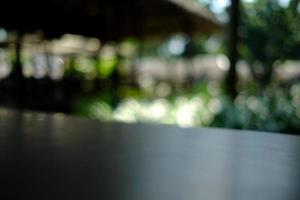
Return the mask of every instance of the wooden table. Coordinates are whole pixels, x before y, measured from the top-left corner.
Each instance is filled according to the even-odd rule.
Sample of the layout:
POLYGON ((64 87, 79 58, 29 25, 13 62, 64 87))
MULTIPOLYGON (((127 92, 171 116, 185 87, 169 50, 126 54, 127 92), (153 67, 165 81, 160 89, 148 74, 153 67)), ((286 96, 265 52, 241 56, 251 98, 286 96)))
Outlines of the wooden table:
POLYGON ((300 136, 220 129, 183 129, 172 126, 141 125, 133 125, 118 123, 101 123, 84 119, 70 117, 60 114, 48 114, 26 112, 22 114, 0 109, 0 176, 2 185, 0 189, 1 199, 34 200, 202 200, 300 200, 300 136))

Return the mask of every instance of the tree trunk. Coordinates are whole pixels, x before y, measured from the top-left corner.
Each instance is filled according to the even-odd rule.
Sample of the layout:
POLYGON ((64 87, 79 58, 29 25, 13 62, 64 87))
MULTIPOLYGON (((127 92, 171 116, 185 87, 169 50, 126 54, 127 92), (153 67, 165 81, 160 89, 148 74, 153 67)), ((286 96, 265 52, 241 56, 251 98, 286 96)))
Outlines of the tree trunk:
POLYGON ((15 53, 16 59, 14 64, 13 69, 10 76, 11 86, 11 91, 12 97, 11 95, 13 106, 19 109, 22 109, 23 107, 23 102, 26 101, 25 88, 24 78, 22 72, 21 50, 22 47, 23 33, 22 31, 21 31, 19 31, 17 37, 15 49, 15 53))
POLYGON ((238 34, 239 20, 239 6, 240 0, 231 0, 230 16, 229 33, 228 31, 229 37, 229 42, 228 47, 229 45, 228 54, 230 62, 230 68, 227 75, 226 80, 226 86, 228 94, 234 99, 237 95, 236 85, 237 81, 236 63, 238 59, 237 45, 239 40, 238 34))

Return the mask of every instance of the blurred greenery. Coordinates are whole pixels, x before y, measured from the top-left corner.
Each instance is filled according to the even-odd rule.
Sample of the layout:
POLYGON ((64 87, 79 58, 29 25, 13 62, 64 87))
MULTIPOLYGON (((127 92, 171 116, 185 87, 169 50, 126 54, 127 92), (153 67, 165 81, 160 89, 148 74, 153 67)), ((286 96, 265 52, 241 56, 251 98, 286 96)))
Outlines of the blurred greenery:
MULTIPOLYGON (((237 86, 238 96, 233 100, 227 96, 222 81, 217 82, 209 80, 199 80, 194 84, 187 87, 182 87, 179 91, 174 89, 173 83, 165 82, 152 84, 150 88, 144 87, 120 86, 118 92, 119 104, 113 108, 110 102, 101 95, 94 95, 90 97, 83 97, 75 103, 75 113, 98 119, 131 122, 174 124, 185 127, 204 126, 235 128, 290 133, 299 133, 300 129, 300 82, 294 82, 282 83, 278 80, 274 79, 273 75, 277 62, 283 63, 287 60, 298 60, 300 56, 300 7, 299 0, 292 0, 284 7, 279 1, 259 0, 255 1, 242 1, 240 9, 241 13, 239 32, 240 40, 238 47, 240 58, 248 63, 252 77, 246 81, 240 81, 237 86)), ((164 43, 154 42, 133 43, 139 48, 139 56, 159 56, 167 58, 180 58, 189 59, 199 54, 226 53, 226 44, 224 34, 199 37, 192 40, 185 35, 179 34, 167 39, 164 43)), ((212 7, 212 1, 205 1, 208 7, 212 7)), ((222 12, 219 16, 226 16, 222 12)), ((109 90, 106 95, 109 96, 109 90)))
MULTIPOLYGON (((281 82, 273 76, 274 71, 278 64, 290 60, 300 60, 300 0, 290 0, 286 6, 282 6, 278 0, 255 0, 253 1, 241 1, 241 10, 239 33, 240 38, 238 48, 240 60, 247 61, 251 76, 239 81, 237 85, 238 94, 235 99, 229 98, 225 91, 224 80, 214 80, 201 75, 201 77, 194 74, 192 59, 199 55, 209 54, 214 56, 221 53, 226 59, 226 32, 212 35, 193 37, 180 33, 171 36, 163 41, 159 40, 140 40, 129 38, 117 43, 99 43, 97 48, 93 52, 84 50, 80 53, 77 52, 59 56, 66 70, 62 73, 62 81, 57 83, 59 89, 56 95, 58 99, 71 98, 61 107, 66 108, 70 103, 74 114, 104 121, 120 121, 130 123, 147 123, 176 124, 183 127, 200 127, 207 126, 257 130, 288 133, 300 133, 300 76, 292 81, 281 82), (184 80, 170 80, 159 77, 138 77, 137 68, 145 58, 158 58, 169 65, 176 65, 171 60, 183 62, 186 67, 180 73, 191 73, 192 78, 188 77, 184 80)), ((23 51, 24 74, 31 78, 30 72, 34 69, 26 66, 33 65, 33 52, 23 51)), ((216 69, 211 69, 214 72, 226 73, 227 65, 216 61, 216 69)), ((198 0, 204 2, 208 8, 216 6, 217 0, 198 0)), ((8 52, 13 63, 17 59, 14 51, 8 52)), ((218 13, 219 17, 225 17, 228 10, 224 9, 224 13, 218 13)), ((69 35, 70 39, 79 37, 69 35)), ((208 64, 203 62, 203 69, 208 64)), ((40 52, 39 56, 46 56, 40 52)), ((82 41, 88 41, 81 37, 82 41)), ((158 69, 155 73, 161 73, 158 69)), ((206 62, 214 62, 210 60, 206 62)))
POLYGON ((261 130, 265 131, 298 133, 300 129, 300 100, 300 83, 287 87, 281 87, 275 84, 271 85, 261 93, 258 93, 259 89, 255 92, 244 90, 240 93, 233 103, 229 101, 224 101, 223 108, 224 108, 220 114, 216 116, 215 121, 210 125, 221 127, 226 127, 244 129, 261 130))
POLYGON ((284 61, 288 59, 299 59, 300 57, 299 50, 300 52, 300 25, 299 4, 299 0, 291 0, 288 6, 282 6, 279 1, 260 0, 253 3, 244 3, 241 7, 241 19, 240 17, 241 24, 239 31, 241 37, 240 50, 241 57, 247 61, 248 61, 251 67, 253 78, 263 84, 270 83, 273 74, 274 66, 273 67, 275 61, 284 61))
POLYGON ((97 119, 104 120, 112 120, 132 123, 134 122, 172 124, 176 124, 183 127, 207 126, 246 129, 279 132, 292 133, 299 132, 300 128, 300 83, 285 87, 274 84, 262 92, 258 92, 259 90, 256 85, 249 83, 245 89, 241 91, 233 103, 223 91, 222 86, 216 82, 204 83, 199 84, 189 91, 177 95, 169 96, 166 98, 140 98, 127 97, 121 100, 120 104, 114 109, 110 105, 109 101, 103 95, 92 98, 83 98, 78 100, 75 107, 75 113, 97 119))

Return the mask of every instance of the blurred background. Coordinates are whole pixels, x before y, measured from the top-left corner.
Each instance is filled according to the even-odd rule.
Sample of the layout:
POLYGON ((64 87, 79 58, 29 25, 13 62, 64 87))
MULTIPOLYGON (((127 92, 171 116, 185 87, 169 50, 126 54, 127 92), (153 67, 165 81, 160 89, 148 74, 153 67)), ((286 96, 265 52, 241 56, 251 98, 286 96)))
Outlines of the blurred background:
POLYGON ((0 10, 0 107, 67 113, 105 121, 119 121, 129 123, 175 124, 182 127, 220 127, 300 134, 300 0, 102 0, 47 0, 43 1, 31 0, 23 1, 11 0, 2 3, 0 10))

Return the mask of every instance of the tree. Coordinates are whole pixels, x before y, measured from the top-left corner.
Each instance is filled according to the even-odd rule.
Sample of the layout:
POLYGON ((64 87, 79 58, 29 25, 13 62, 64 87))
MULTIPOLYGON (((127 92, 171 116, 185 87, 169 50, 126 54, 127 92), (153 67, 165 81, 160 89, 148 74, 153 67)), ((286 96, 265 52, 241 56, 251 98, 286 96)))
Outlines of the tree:
POLYGON ((227 75, 227 79, 226 81, 228 93, 234 98, 237 96, 237 92, 236 87, 237 80, 236 63, 238 59, 237 45, 239 41, 239 37, 238 33, 240 13, 240 0, 231 0, 230 17, 229 29, 228 36, 229 42, 228 47, 229 45, 228 54, 230 62, 230 67, 227 75))
POLYGON ((253 77, 262 84, 267 84, 271 80, 274 68, 273 66, 274 62, 278 60, 283 61, 287 59, 296 59, 300 58, 299 49, 300 51, 300 17, 297 8, 299 8, 299 0, 292 0, 287 8, 279 5, 278 1, 261 0, 254 3, 245 4, 241 7, 242 11, 240 34, 241 38, 240 53, 243 58, 250 64, 253 77))

